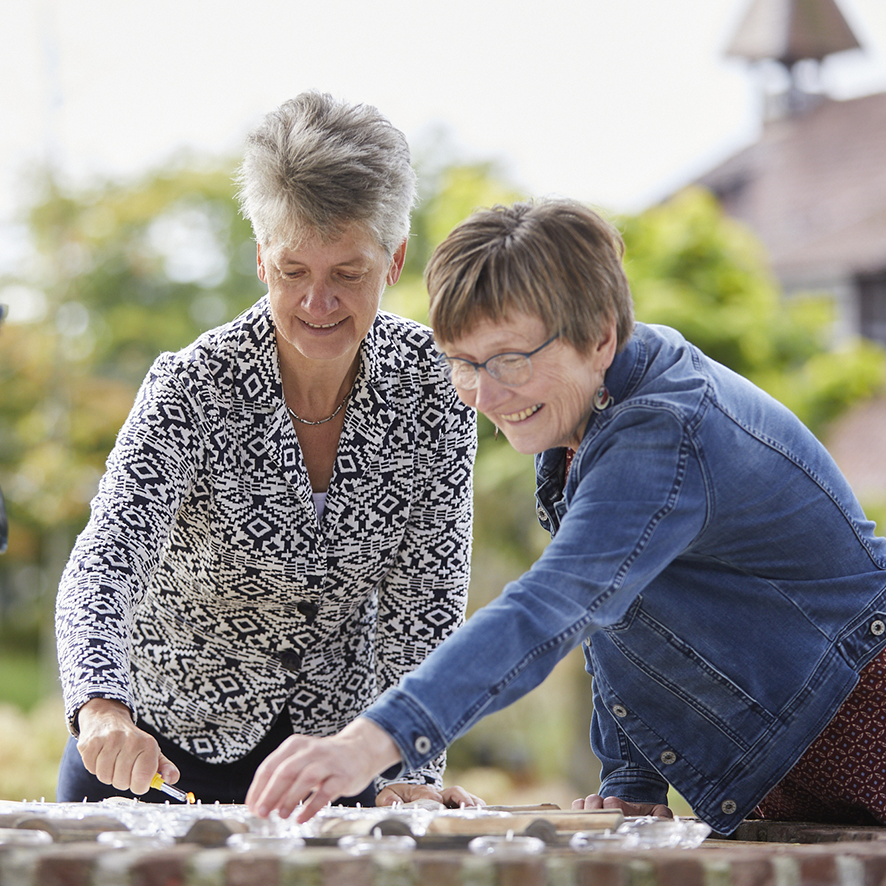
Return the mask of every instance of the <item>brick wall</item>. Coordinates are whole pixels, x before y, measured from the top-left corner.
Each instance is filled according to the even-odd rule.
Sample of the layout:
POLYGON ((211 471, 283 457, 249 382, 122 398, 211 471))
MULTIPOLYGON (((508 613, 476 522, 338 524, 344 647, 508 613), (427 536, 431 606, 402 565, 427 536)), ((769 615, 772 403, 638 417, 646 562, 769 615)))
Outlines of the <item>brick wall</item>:
POLYGON ((299 883, 314 886, 560 886, 832 886, 886 886, 886 828, 839 828, 766 822, 746 822, 732 840, 708 839, 699 849, 574 852, 559 837, 540 855, 511 861, 477 856, 467 851, 464 841, 434 841, 432 849, 419 847, 407 855, 382 852, 352 857, 332 843, 317 842, 283 856, 266 851, 237 852, 219 845, 226 835, 217 828, 187 837, 172 847, 157 849, 117 849, 96 842, 83 832, 78 840, 57 830, 53 842, 39 848, 0 844, 0 886, 294 886, 299 883))

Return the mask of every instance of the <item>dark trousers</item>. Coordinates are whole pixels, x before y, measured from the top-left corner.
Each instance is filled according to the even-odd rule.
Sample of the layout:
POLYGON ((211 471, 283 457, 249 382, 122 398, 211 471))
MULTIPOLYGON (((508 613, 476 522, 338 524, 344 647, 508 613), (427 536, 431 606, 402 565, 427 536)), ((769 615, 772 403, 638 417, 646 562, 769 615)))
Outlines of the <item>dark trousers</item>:
MULTIPOLYGON (((284 714, 278 720, 259 745, 243 758, 228 764, 211 764, 189 754, 142 722, 137 725, 156 739, 164 756, 173 761, 182 773, 176 786, 183 790, 193 792, 197 799, 205 803, 243 804, 256 770, 262 761, 293 732, 288 716, 284 714)), ((118 790, 111 785, 104 784, 86 770, 78 751, 76 739, 71 737, 66 745, 60 765, 56 800, 60 802, 98 801, 117 796, 136 798, 132 792, 118 790)), ((335 802, 342 805, 371 807, 375 805, 375 789, 370 785, 356 797, 340 798, 335 802)), ((164 803, 171 799, 165 793, 150 788, 147 793, 137 798, 146 802, 164 803)))

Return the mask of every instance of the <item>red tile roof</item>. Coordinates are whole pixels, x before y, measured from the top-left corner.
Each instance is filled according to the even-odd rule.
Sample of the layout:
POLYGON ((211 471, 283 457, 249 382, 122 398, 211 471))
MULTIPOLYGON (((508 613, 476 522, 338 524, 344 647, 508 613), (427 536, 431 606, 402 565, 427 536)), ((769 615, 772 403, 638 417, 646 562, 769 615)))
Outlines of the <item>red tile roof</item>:
POLYGON ((783 280, 850 275, 856 272, 871 272, 886 268, 886 92, 840 102, 822 97, 811 110, 765 123, 761 139, 697 180, 718 194, 726 212, 750 225, 769 250, 774 271, 783 280))

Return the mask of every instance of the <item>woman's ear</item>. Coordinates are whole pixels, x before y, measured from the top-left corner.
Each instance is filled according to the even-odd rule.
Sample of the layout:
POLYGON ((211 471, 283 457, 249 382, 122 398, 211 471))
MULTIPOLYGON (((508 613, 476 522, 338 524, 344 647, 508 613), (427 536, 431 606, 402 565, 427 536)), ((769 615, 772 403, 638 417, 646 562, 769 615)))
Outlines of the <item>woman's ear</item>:
POLYGON ((267 274, 261 252, 261 245, 257 243, 257 274, 262 283, 268 286, 267 274))
POLYGON ((387 285, 391 286, 397 283, 401 275, 405 260, 405 256, 407 247, 407 241, 405 238, 393 255, 386 279, 387 285))
POLYGON ((618 341, 616 321, 613 318, 604 332, 603 336, 594 348, 594 367, 601 373, 605 373, 613 361, 617 348, 618 341))

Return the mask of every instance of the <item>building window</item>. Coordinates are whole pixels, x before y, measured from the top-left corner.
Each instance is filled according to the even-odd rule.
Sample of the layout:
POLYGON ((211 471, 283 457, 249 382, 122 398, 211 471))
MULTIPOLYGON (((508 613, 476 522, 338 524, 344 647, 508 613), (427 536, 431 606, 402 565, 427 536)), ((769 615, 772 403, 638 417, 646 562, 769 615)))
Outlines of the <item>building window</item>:
POLYGON ((858 280, 860 331, 863 336, 886 346, 886 270, 878 273, 867 275, 859 275, 858 280))

